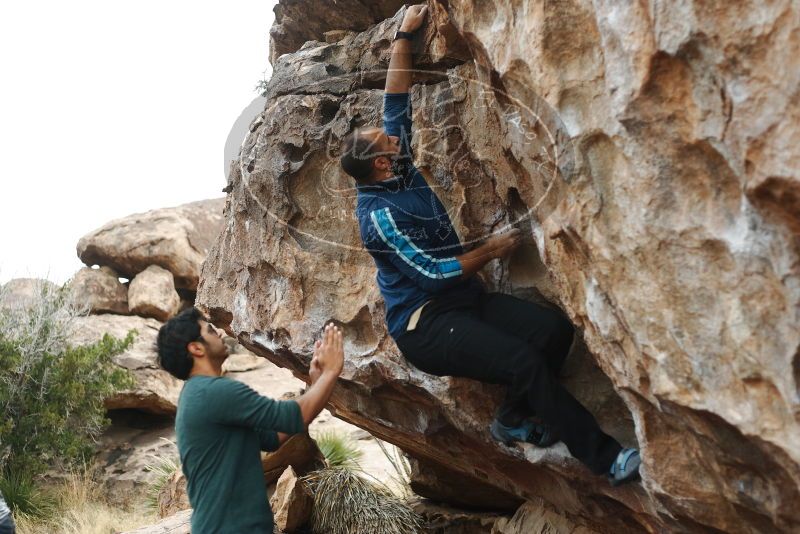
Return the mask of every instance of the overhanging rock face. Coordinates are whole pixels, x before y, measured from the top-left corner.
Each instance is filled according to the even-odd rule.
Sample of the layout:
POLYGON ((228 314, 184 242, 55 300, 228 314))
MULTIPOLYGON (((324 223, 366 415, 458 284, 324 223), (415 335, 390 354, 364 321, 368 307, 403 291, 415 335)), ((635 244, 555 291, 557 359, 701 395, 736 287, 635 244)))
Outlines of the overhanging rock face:
MULTIPOLYGON (((379 124, 386 51, 401 14, 357 34, 343 33, 339 42, 313 42, 277 60, 265 111, 254 121, 230 178, 225 227, 203 268, 197 301, 249 348, 304 377, 315 336, 326 321, 335 320, 346 328, 348 361, 333 400, 337 414, 461 480, 474 480, 522 499, 542 498, 576 522, 600 531, 792 531, 800 528, 800 399, 800 264, 798 260, 800 137, 800 14, 789 0, 759 7, 727 2, 712 9, 698 2, 652 2, 647 6, 570 0, 559 3, 452 1, 431 3, 431 20, 418 47, 421 85, 413 87, 416 162, 446 205, 462 240, 470 243, 511 222, 523 226, 530 237, 510 261, 492 264, 483 272, 489 287, 560 306, 577 326, 589 351, 577 342, 568 365, 566 384, 619 440, 643 448, 643 484, 613 489, 570 457, 562 444, 547 450, 502 447, 491 440, 486 429, 503 390, 467 380, 431 377, 406 365, 387 333, 372 260, 359 246, 352 182, 338 171, 338 141, 357 124, 379 124)), ((327 2, 307 2, 322 27, 327 2)))
POLYGON ((280 55, 298 50, 308 40, 324 40, 325 33, 332 30, 348 30, 363 31, 375 22, 392 16, 403 4, 403 0, 337 0, 333 3, 319 0, 283 0, 274 7, 275 22, 270 30, 270 56, 273 63, 280 55))

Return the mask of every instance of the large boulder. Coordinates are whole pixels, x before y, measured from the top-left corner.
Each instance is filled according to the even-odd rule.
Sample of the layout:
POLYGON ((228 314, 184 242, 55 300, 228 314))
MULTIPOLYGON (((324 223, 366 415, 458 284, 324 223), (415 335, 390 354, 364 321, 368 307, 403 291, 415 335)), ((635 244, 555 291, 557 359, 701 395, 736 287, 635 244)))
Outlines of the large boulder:
POLYGON ((175 276, 175 286, 193 291, 197 285, 201 266, 211 245, 221 229, 223 223, 222 214, 224 199, 212 199, 185 204, 171 208, 158 209, 114 220, 82 237, 77 244, 77 255, 88 267, 97 264, 111 267, 122 276, 130 279, 151 265, 157 265, 170 271, 175 276))
POLYGON ((132 313, 145 317, 151 317, 162 321, 166 321, 177 313, 181 305, 181 299, 175 288, 174 279, 172 273, 156 265, 151 265, 134 277, 130 282, 128 290, 128 304, 132 313))
POLYGON ((0 287, 0 307, 16 309, 28 308, 38 301, 43 292, 49 292, 56 291, 58 286, 52 282, 43 279, 29 278, 16 278, 8 281, 0 287))
POLYGON ((545 451, 528 446, 507 448, 492 441, 486 429, 504 390, 468 380, 431 377, 407 365, 386 333, 372 259, 361 248, 353 213, 355 197, 351 181, 338 171, 338 143, 353 125, 380 123, 382 72, 393 25, 380 23, 359 36, 364 47, 315 42, 276 62, 265 111, 254 120, 230 179, 225 228, 209 254, 198 291, 198 302, 251 350, 305 378, 315 337, 326 321, 335 320, 346 330, 347 365, 332 400, 337 415, 399 446, 421 460, 535 503, 538 498, 578 523, 600 531, 792 531, 800 528, 800 406, 800 328, 800 243, 797 239, 800 145, 798 54, 799 7, 787 0, 764 6, 727 3, 713 8, 691 0, 627 6, 584 0, 557 2, 431 1, 431 22, 418 43, 430 57, 446 57, 449 44, 466 41, 470 58, 428 64, 426 84, 413 87, 416 162, 445 204, 462 239, 470 244, 507 224, 520 224, 529 236, 513 259, 491 264, 482 273, 489 287, 530 299, 544 299, 564 310, 581 334, 568 363, 566 384, 618 440, 643 449, 643 483, 613 488, 571 458, 562 443, 545 451))
POLYGON ((275 21, 270 31, 270 59, 273 64, 280 55, 298 50, 307 41, 321 41, 329 30, 365 30, 374 23, 390 17, 405 3, 401 0, 339 0, 333 5, 320 6, 315 0, 285 0, 275 5, 275 21), (314 12, 316 16, 308 16, 314 12))
POLYGON ((103 314, 76 318, 74 331, 69 341, 74 345, 86 344, 98 341, 106 334, 123 339, 132 329, 137 331, 134 343, 124 352, 114 358, 115 363, 131 372, 135 380, 135 385, 132 389, 120 392, 105 400, 106 409, 135 409, 157 414, 175 414, 178 398, 183 383, 159 367, 155 345, 156 336, 161 324, 157 320, 138 317, 103 314))
POLYGON ((77 303, 87 306, 91 313, 105 313, 128 314, 128 288, 120 282, 117 273, 107 267, 96 269, 84 267, 75 274, 70 281, 69 286, 74 298, 77 303))

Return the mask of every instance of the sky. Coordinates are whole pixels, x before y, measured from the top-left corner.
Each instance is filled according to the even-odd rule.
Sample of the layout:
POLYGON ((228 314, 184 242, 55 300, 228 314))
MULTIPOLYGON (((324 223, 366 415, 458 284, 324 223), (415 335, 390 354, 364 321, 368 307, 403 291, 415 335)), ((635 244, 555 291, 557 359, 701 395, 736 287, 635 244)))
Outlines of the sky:
POLYGON ((0 8, 0 180, 0 284, 16 277, 43 277, 63 284, 82 266, 74 250, 80 237, 113 219, 140 212, 224 195, 226 165, 224 154, 225 140, 242 111, 258 96, 254 85, 269 73, 268 38, 276 0, 212 2, 164 1, 117 2, 77 0, 73 1, 4 2, 0 8))

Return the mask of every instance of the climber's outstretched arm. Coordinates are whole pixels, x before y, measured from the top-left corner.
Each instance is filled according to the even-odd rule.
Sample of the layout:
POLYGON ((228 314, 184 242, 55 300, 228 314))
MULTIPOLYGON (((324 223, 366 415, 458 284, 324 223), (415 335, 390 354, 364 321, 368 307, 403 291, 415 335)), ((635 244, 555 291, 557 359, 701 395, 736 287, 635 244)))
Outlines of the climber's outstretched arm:
MULTIPOLYGON (((410 39, 404 38, 398 38, 393 43, 391 56, 386 80, 385 91, 388 94, 408 93, 412 79, 412 44, 410 39)), ((406 12, 400 28, 400 32, 413 33, 422 25, 427 12, 427 5, 415 5, 409 7, 406 12)))

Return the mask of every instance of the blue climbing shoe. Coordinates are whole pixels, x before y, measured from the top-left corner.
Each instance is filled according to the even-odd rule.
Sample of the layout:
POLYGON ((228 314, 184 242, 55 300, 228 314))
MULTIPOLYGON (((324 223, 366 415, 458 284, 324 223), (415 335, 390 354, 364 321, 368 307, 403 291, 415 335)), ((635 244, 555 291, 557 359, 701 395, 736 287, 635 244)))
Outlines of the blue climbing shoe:
POLYGON ((609 472, 609 481, 614 486, 618 486, 625 483, 640 479, 639 469, 641 462, 639 450, 631 448, 624 448, 619 453, 612 465, 609 472))
POLYGON ((559 441, 553 428, 544 423, 537 422, 529 418, 523 421, 520 426, 514 427, 507 426, 503 424, 497 419, 493 420, 490 427, 490 433, 494 439, 508 446, 515 442, 526 442, 544 448, 548 447, 559 441))

